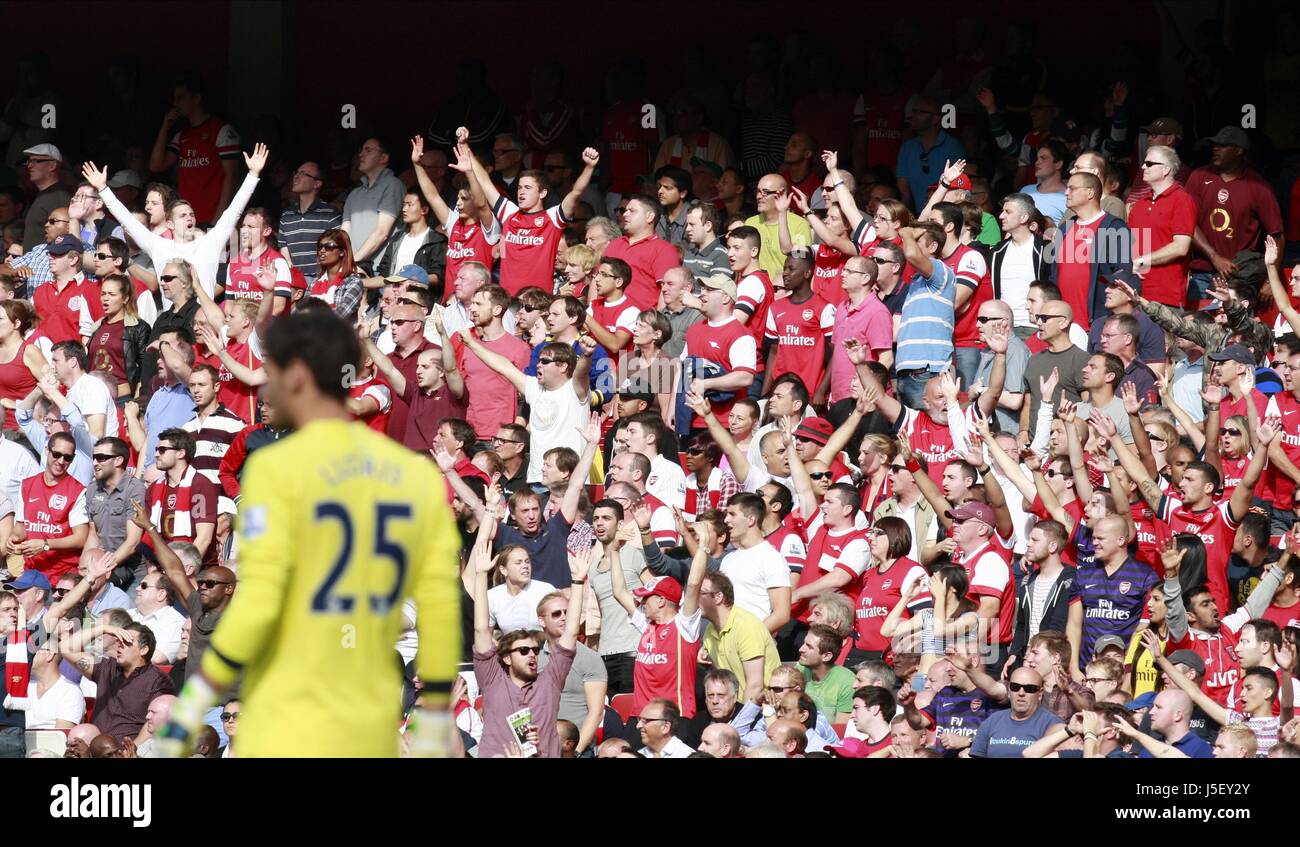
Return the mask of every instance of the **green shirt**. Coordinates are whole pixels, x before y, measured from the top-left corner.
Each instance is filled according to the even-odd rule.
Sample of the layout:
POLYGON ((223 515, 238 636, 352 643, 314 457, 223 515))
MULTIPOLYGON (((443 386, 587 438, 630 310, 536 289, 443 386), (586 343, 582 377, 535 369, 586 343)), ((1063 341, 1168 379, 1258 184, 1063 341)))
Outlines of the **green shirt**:
POLYGON ((848 713, 852 712, 853 694, 856 687, 856 678, 854 673, 841 666, 835 666, 820 683, 814 680, 809 669, 800 664, 799 669, 805 678, 806 693, 811 697, 819 709, 830 721, 834 722, 838 713, 848 713))
POLYGON ((976 240, 990 247, 994 247, 998 245, 1002 239, 1002 234, 998 220, 995 216, 987 212, 982 212, 982 228, 976 240))

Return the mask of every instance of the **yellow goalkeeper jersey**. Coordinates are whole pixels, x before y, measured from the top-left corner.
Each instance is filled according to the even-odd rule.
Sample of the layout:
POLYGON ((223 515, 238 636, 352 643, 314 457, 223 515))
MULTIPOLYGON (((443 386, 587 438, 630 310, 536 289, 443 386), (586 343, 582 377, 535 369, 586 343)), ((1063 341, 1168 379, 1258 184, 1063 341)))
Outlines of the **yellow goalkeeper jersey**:
POLYGON ((453 679, 460 654, 459 536, 446 498, 444 481, 432 462, 360 423, 329 420, 310 423, 298 432, 252 454, 241 478, 239 584, 202 660, 204 673, 217 684, 229 684, 242 671, 242 713, 234 749, 239 756, 396 756, 401 705, 401 675, 395 645, 399 637, 402 601, 411 596, 417 602, 418 672, 423 683, 445 689, 453 679))

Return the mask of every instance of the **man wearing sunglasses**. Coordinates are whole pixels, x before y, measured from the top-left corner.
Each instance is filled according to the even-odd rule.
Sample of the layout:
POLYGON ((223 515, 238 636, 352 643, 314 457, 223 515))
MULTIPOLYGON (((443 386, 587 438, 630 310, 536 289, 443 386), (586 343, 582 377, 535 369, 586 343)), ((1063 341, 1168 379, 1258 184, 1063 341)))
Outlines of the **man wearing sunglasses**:
POLYGON ((1056 714, 1042 706, 1043 679, 1036 671, 1022 667, 1013 672, 1007 685, 1011 708, 995 712, 981 724, 971 748, 970 756, 976 758, 1020 758, 1026 748, 1049 733, 1061 720, 1056 714))
POLYGON ((67 432, 57 432, 51 435, 46 445, 45 467, 42 473, 31 476, 22 483, 20 497, 15 504, 14 530, 5 546, 6 555, 23 555, 26 569, 39 571, 56 580, 65 573, 76 571, 79 554, 88 538, 89 528, 84 486, 68 472, 76 454, 75 440, 67 432))
POLYGON ((70 228, 70 221, 67 208, 54 208, 43 220, 45 240, 21 255, 9 259, 0 266, 0 273, 16 275, 27 280, 28 292, 34 291, 36 287, 50 281, 52 275, 50 266, 49 247, 57 238, 68 235, 70 228))
POLYGON ((324 232, 342 227, 342 215, 338 210, 321 200, 320 196, 323 183, 321 167, 315 162, 305 160, 292 175, 290 190, 296 201, 281 212, 279 227, 280 242, 288 252, 295 268, 308 278, 315 279, 319 274, 317 243, 324 232))

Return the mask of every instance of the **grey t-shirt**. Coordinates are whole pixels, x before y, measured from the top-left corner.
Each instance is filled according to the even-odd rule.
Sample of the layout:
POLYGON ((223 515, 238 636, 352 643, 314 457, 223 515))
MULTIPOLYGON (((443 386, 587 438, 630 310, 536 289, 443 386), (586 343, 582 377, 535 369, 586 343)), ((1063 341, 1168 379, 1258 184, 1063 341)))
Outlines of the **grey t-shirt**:
MULTIPOLYGON (((1129 417, 1121 398, 1114 396, 1110 402, 1099 408, 1114 421, 1119 436, 1125 444, 1132 444, 1134 440, 1129 417)), ((1082 402, 1076 405, 1076 417, 1080 419, 1086 419, 1094 407, 1092 403, 1082 402)))
MULTIPOLYGON (((577 643, 575 656, 572 667, 565 679, 561 692, 558 718, 567 720, 581 727, 588 715, 585 684, 593 682, 607 682, 608 676, 605 666, 599 655, 582 643, 577 643)), ((538 660, 538 672, 544 669, 551 659, 551 645, 548 640, 544 645, 538 660)))
MULTIPOLYGON (((363 175, 361 183, 349 193, 345 202, 343 217, 349 228, 349 237, 355 253, 365 242, 378 227, 380 213, 389 215, 395 219, 399 217, 406 188, 390 169, 384 168, 371 183, 363 175)), ((375 251, 371 258, 379 252, 375 251)))
POLYGON ((1038 406, 1041 401, 1040 379, 1049 376, 1053 368, 1059 369, 1059 380, 1055 395, 1049 402, 1058 407, 1063 393, 1066 400, 1077 402, 1081 399, 1081 372, 1091 355, 1077 346, 1072 345, 1063 352, 1055 353, 1047 349, 1032 356, 1025 370, 1024 376, 1031 403, 1029 420, 1031 431, 1037 419, 1038 406))
MULTIPOLYGON (((640 634, 631 626, 628 613, 613 597, 612 582, 609 571, 602 572, 598 565, 590 569, 588 580, 591 590, 597 598, 601 611, 601 623, 598 647, 599 656, 607 656, 634 653, 640 640, 640 634)), ((628 591, 642 586, 639 574, 644 564, 644 557, 639 549, 629 546, 620 552, 620 564, 628 591)))
MULTIPOLYGON (((1012 334, 1009 338, 1009 343, 1006 358, 1006 374, 1004 391, 1012 393, 1025 393, 1025 375, 1031 357, 1029 349, 1022 340, 1012 334)), ((990 380, 994 357, 992 350, 981 350, 976 379, 987 387, 990 380)), ((1017 432, 1019 425, 1019 412, 1010 412, 998 406, 995 410, 1000 431, 1017 432)))

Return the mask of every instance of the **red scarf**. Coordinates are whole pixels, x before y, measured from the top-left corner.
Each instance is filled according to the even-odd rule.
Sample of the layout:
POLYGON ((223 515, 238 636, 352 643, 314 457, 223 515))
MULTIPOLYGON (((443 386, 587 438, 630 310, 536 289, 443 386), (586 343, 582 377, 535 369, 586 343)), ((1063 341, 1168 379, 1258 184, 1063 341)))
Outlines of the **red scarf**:
POLYGON ((149 494, 151 520, 168 540, 193 541, 194 535, 191 507, 192 487, 196 473, 195 467, 189 466, 179 485, 174 488, 170 486, 165 475, 151 486, 149 494), (170 525, 166 525, 163 521, 164 510, 171 518, 170 525))
POLYGON ((30 666, 27 649, 29 633, 26 629, 19 629, 11 635, 5 651, 5 694, 17 698, 27 698, 30 678, 30 666))

